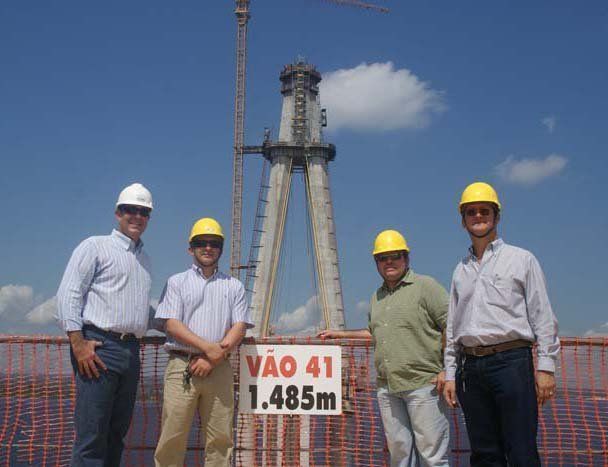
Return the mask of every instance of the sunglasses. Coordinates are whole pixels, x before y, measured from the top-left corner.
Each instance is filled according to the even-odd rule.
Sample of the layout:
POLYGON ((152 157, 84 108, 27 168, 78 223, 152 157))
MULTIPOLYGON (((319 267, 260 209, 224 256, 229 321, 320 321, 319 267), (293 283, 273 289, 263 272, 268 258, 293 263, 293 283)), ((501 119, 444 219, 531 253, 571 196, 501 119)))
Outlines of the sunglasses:
POLYGON ((400 259, 404 256, 402 252, 396 252, 398 253, 382 254, 376 255, 375 258, 378 262, 385 262, 389 260, 396 261, 400 259))
POLYGON ((223 245, 223 242, 218 240, 195 240, 190 243, 191 248, 205 248, 208 246, 215 249, 221 249, 223 245))
POLYGON ((477 215, 478 213, 482 216, 488 216, 492 210, 489 208, 467 208, 465 211, 465 215, 468 217, 473 217, 477 215))
POLYGON ((146 218, 150 216, 151 210, 150 208, 142 207, 131 205, 121 205, 119 209, 123 213, 129 214, 134 216, 138 214, 146 218))

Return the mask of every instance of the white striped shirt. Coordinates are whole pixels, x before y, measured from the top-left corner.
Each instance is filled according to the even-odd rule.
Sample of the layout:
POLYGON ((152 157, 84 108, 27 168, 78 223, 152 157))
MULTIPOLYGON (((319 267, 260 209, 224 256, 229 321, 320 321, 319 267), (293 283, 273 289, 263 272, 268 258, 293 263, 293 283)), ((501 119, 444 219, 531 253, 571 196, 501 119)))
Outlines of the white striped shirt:
POLYGON ((114 229, 110 235, 90 237, 83 241, 74 251, 69 261, 57 294, 57 319, 65 332, 81 330, 84 324, 91 324, 101 329, 124 333, 132 333, 140 337, 144 335, 148 327, 151 283, 151 268, 149 258, 142 248, 144 244, 140 241, 137 245, 131 238, 114 229))
POLYGON ((529 251, 507 244, 500 238, 490 243, 479 262, 472 252, 457 265, 452 280, 446 334, 445 362, 446 380, 454 380, 460 346, 472 347, 492 345, 519 339, 538 342, 538 369, 553 372, 560 347, 557 322, 548 297, 544 275, 536 258, 529 251))
MULTIPOLYGON (((248 328, 253 327, 246 300, 244 286, 240 281, 219 271, 215 272, 210 278, 205 278, 197 265, 193 264, 191 268, 183 272, 171 276, 168 280, 160 300, 155 317, 159 319, 175 319, 180 321, 194 333, 208 342, 220 342, 233 325, 239 322, 245 322, 248 328)), ((178 342, 168 333, 165 347, 166 351, 177 350, 194 353, 200 353, 200 351, 178 342)))

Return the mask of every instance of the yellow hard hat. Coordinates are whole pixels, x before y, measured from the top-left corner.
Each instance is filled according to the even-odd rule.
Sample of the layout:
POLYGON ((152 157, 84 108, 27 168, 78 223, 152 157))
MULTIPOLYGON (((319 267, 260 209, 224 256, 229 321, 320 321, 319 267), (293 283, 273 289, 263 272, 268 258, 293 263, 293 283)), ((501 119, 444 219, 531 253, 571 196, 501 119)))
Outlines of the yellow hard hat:
POLYGON ((501 205, 496 192, 492 186, 483 182, 476 182, 467 186, 463 192, 461 198, 459 205, 459 211, 462 211, 462 206, 469 203, 482 202, 489 202, 495 204, 501 211, 501 205))
POLYGON ((195 237, 201 235, 215 235, 220 237, 223 239, 224 237, 221 226, 215 219, 209 218, 201 218, 195 222, 191 230, 189 238, 189 243, 195 237))
POLYGON ((375 240, 374 245, 373 255, 393 251, 403 251, 410 252, 409 248, 405 239, 397 230, 385 230, 378 234, 375 240))

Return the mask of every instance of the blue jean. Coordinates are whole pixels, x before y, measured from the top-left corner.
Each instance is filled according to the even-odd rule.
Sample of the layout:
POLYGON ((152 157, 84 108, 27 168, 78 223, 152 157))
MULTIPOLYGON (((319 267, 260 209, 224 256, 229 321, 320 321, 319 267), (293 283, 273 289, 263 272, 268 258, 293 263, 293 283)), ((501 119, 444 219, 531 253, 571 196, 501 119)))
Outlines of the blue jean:
POLYGON ((449 429, 449 424, 446 414, 445 404, 439 398, 434 385, 429 385, 418 389, 390 394, 386 388, 380 387, 377 395, 387 443, 391 457, 391 467, 397 467, 425 466, 448 467, 449 429))
POLYGON ((456 384, 457 394, 464 413, 468 435, 471 447, 471 466, 496 466, 525 467, 541 466, 536 443, 538 416, 533 362, 531 348, 519 348, 481 357, 463 355, 456 376, 456 384))
POLYGON ((139 343, 136 339, 123 341, 95 330, 87 329, 82 331, 86 339, 99 341, 103 343, 95 351, 107 367, 107 371, 100 370, 100 378, 90 378, 79 373, 73 354, 71 358, 76 377, 76 402, 74 418, 76 437, 72 454, 71 467, 90 467, 119 467, 124 444, 123 440, 129 428, 135 402, 140 370, 139 343))

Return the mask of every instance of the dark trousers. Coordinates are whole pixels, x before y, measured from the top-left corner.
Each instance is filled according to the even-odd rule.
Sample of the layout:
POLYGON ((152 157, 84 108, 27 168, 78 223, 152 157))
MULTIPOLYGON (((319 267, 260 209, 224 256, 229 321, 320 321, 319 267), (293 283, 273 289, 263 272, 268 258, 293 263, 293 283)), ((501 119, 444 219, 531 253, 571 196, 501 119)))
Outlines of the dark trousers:
POLYGON ((119 467, 124 444, 123 440, 129 428, 135 402, 140 369, 139 344, 138 340, 123 341, 92 329, 87 329, 82 331, 86 339, 100 341, 103 345, 96 348, 96 352, 107 367, 107 371, 100 370, 100 378, 90 378, 79 373, 73 354, 71 354, 72 363, 76 376, 76 402, 74 420, 76 436, 71 463, 71 467, 119 467))
POLYGON ((470 462, 472 467, 483 466, 541 466, 536 443, 538 416, 538 411, 532 354, 530 348, 520 348, 482 357, 463 355, 456 376, 457 394, 465 416, 467 430, 472 452, 470 462))

